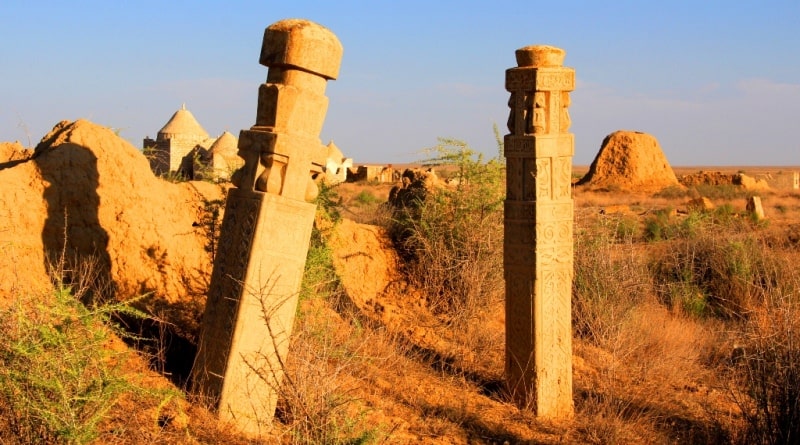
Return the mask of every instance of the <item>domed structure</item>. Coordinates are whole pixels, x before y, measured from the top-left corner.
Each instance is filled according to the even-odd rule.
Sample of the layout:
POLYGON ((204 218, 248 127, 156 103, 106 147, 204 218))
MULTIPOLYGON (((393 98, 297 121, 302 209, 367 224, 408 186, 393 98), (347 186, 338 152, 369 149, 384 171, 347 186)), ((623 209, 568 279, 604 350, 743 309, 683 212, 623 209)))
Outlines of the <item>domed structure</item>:
POLYGON ((151 168, 154 173, 159 175, 171 172, 176 173, 188 178, 193 176, 193 152, 199 148, 207 150, 214 141, 198 122, 190 111, 186 109, 185 103, 181 109, 177 110, 166 124, 159 131, 156 139, 145 138, 143 144, 144 151, 150 162, 151 168))
POLYGON ((209 137, 207 133, 197 121, 191 112, 187 110, 184 103, 181 109, 177 110, 170 119, 158 133, 158 137, 166 139, 172 139, 185 138, 196 139, 200 138, 205 139, 209 137))
POLYGON ((211 175, 213 179, 229 180, 233 172, 244 165, 244 160, 238 156, 238 139, 231 133, 225 130, 215 141, 211 146, 203 160, 207 169, 211 175))
POLYGON ((225 156, 228 157, 237 155, 238 148, 237 146, 238 142, 236 137, 231 133, 225 130, 215 141, 210 147, 209 152, 213 155, 225 156))

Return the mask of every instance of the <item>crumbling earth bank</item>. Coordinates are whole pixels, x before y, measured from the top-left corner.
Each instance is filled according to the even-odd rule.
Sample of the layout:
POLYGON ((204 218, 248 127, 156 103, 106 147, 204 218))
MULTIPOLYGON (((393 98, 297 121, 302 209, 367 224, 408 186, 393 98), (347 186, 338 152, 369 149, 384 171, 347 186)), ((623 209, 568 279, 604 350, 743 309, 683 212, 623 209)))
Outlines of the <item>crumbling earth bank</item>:
POLYGON ((51 266, 65 256, 67 268, 63 278, 70 280, 71 270, 81 265, 91 264, 98 279, 110 283, 106 290, 118 300, 148 294, 145 304, 169 322, 179 322, 190 333, 195 333, 199 319, 212 260, 209 251, 211 241, 208 203, 222 199, 222 190, 213 184, 193 182, 174 184, 154 176, 144 155, 109 129, 85 120, 59 122, 40 142, 29 159, 19 159, 18 150, 8 150, 15 158, 0 159, 0 250, 0 296, 8 296, 13 289, 45 289, 55 271, 51 266))

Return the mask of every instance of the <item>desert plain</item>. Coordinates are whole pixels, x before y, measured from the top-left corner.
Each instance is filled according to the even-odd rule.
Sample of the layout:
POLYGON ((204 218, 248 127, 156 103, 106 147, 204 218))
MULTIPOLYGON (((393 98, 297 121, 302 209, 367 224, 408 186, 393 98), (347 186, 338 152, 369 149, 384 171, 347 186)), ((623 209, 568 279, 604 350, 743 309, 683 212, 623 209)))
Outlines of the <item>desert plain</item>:
MULTIPOLYGON (((297 315, 271 430, 257 438, 238 434, 189 391, 189 383, 228 182, 155 177, 143 153, 104 127, 85 121, 59 123, 33 151, 14 143, 0 144, 0 266, 2 311, 0 318, 0 435, 4 443, 419 443, 432 444, 469 443, 789 443, 798 430, 800 385, 797 300, 799 295, 800 193, 792 184, 799 166, 669 166, 679 183, 655 191, 628 190, 624 176, 618 186, 573 185, 575 265, 572 299, 574 417, 547 421, 514 404, 503 382, 504 291, 502 270, 504 173, 502 159, 480 160, 464 146, 457 157, 437 164, 396 166, 398 181, 354 180, 321 188, 297 315), (758 191, 731 184, 681 184, 682 178, 703 171, 730 177, 743 174, 767 184, 758 191), (390 203, 397 190, 415 183, 425 190, 410 208, 390 203), (756 215, 746 204, 754 196, 760 198, 764 215, 756 215)), ((590 166, 573 166, 575 184, 589 172, 590 166)))

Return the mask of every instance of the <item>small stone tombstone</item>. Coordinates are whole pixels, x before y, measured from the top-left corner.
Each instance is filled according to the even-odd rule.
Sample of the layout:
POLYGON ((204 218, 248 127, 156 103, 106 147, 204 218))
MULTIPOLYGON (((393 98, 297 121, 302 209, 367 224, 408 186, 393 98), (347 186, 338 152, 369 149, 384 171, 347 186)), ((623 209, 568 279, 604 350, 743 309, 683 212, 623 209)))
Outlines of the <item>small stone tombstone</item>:
POLYGON ((703 212, 712 210, 716 207, 709 198, 705 197, 699 197, 689 201, 686 205, 688 211, 703 212))
POLYGON ((761 198, 757 196, 752 196, 748 198, 746 206, 746 211, 751 214, 757 219, 760 220, 765 218, 765 216, 761 200, 761 198))

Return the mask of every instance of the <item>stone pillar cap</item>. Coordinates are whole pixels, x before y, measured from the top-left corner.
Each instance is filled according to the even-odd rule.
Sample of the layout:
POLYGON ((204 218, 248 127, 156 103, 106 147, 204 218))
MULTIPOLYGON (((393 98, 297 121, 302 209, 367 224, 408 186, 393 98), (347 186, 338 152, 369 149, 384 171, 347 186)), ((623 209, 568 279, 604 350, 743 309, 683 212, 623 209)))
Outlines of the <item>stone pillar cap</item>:
POLYGON ((337 37, 328 29, 323 26, 305 19, 286 19, 274 23, 265 29, 260 59, 260 63, 268 67, 290 67, 310 72, 328 79, 336 79, 338 75, 343 52, 343 48, 337 37))
POLYGON ((558 67, 563 65, 566 52, 562 49, 556 47, 545 45, 531 45, 516 50, 515 53, 518 67, 558 67))

